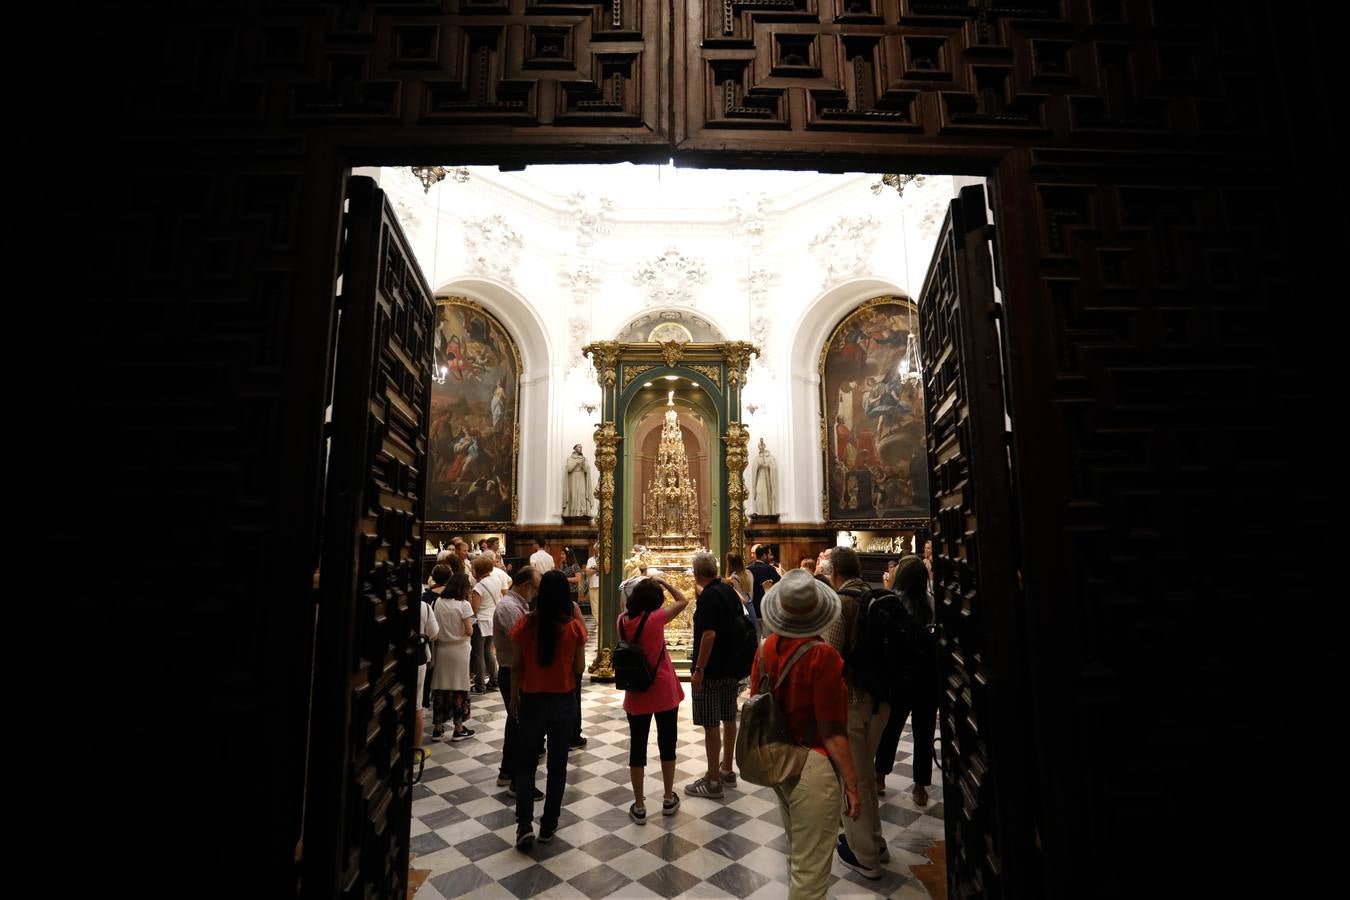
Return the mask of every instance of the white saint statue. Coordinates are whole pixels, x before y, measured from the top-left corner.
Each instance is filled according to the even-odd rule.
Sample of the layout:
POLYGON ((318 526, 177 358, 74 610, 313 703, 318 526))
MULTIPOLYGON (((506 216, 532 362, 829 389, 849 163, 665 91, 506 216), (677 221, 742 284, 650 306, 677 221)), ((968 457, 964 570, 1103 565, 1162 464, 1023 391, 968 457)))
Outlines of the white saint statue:
POLYGON ((591 513, 592 485, 590 464, 583 454, 581 444, 576 444, 565 464, 565 490, 562 514, 566 517, 589 517, 591 513))
POLYGON ((760 438, 758 452, 752 465, 752 481, 755 515, 773 515, 777 513, 777 480, 776 461, 765 445, 764 439, 760 438))

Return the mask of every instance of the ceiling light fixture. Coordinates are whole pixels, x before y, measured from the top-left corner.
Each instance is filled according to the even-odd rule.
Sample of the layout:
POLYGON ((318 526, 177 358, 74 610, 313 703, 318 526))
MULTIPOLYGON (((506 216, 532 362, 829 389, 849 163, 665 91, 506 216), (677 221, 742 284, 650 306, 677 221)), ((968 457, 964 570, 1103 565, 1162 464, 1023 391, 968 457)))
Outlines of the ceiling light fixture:
POLYGON ((424 188, 424 193, 429 192, 430 188, 449 176, 457 183, 464 183, 469 180, 470 174, 467 168, 463 167, 448 168, 441 166, 413 166, 410 171, 420 181, 424 188))
POLYGON ((871 185, 871 190, 874 195, 879 194, 888 187, 894 189, 902 198, 905 187, 911 184, 922 186, 927 177, 922 175, 887 174, 882 174, 881 181, 871 185))

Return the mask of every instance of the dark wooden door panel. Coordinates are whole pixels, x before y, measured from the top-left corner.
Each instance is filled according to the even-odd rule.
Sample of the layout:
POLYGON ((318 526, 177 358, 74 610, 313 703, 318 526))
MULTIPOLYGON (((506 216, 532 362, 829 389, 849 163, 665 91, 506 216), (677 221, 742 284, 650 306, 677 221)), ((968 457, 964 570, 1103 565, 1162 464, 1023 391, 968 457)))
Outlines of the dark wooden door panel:
POLYGON ((320 602, 305 839, 307 897, 402 898, 406 893, 411 805, 412 716, 420 713, 412 639, 419 629, 423 514, 434 307, 432 296, 383 192, 369 178, 352 178, 348 190, 326 494, 324 551, 320 572, 320 602))
POLYGON ((1036 821, 1026 801, 1031 773, 1024 739, 1032 732, 1025 709, 1021 627, 1017 618, 1008 458, 1004 424, 1004 397, 984 190, 972 185, 951 202, 919 301, 928 449, 932 484, 935 601, 940 634, 940 721, 951 897, 1034 897, 1038 865, 1031 838, 1036 821))

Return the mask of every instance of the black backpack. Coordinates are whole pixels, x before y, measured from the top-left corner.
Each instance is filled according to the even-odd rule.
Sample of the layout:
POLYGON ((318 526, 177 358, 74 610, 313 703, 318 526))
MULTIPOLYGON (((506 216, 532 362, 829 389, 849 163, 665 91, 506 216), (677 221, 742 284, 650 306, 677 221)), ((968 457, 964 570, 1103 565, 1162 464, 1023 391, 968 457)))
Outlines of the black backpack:
MULTIPOLYGON (((620 638, 612 654, 612 665, 615 675, 615 684, 618 689, 639 692, 647 691, 654 683, 657 673, 657 668, 651 666, 640 644, 640 637, 650 612, 644 612, 631 642, 623 638, 622 615, 618 621, 620 638)), ((658 667, 661 659, 658 655, 658 667)), ((662 653, 666 652, 663 645, 662 653)))
MULTIPOLYGON (((433 641, 421 632, 420 608, 419 607, 418 630, 413 639, 412 656, 419 661, 417 665, 429 664, 434 662, 433 641)), ((432 610, 434 615, 435 602, 442 596, 426 588, 421 598, 432 610)))
MULTIPOLYGON (((738 596, 732 587, 721 581, 719 592, 730 606, 728 616, 732 622, 729 649, 723 659, 727 662, 728 675, 740 679, 747 678, 751 671, 754 659, 759 647, 758 635, 753 622, 747 614, 738 596)), ((722 636, 719 635, 715 647, 722 647, 722 636)))
POLYGON ((912 696, 918 684, 925 657, 929 655, 923 639, 923 628, 899 595, 892 591, 866 588, 857 598, 859 609, 857 628, 857 642, 845 659, 845 676, 857 675, 860 683, 871 694, 874 703, 893 703, 912 696))

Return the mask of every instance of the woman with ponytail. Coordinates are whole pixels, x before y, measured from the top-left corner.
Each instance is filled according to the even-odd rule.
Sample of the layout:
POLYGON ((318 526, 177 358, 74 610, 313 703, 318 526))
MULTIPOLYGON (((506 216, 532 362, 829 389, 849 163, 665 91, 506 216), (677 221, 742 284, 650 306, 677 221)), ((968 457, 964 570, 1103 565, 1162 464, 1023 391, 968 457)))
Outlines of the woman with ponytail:
POLYGON ((516 793, 517 849, 526 850, 536 840, 532 829, 534 782, 538 765, 538 751, 547 738, 547 783, 538 839, 542 844, 551 841, 557 828, 566 781, 567 759, 576 710, 574 692, 579 682, 587 637, 586 626, 570 596, 567 576, 557 569, 543 574, 533 610, 512 629, 510 636, 516 651, 516 667, 512 672, 510 714, 518 720, 522 752, 518 753, 514 787, 516 793))

